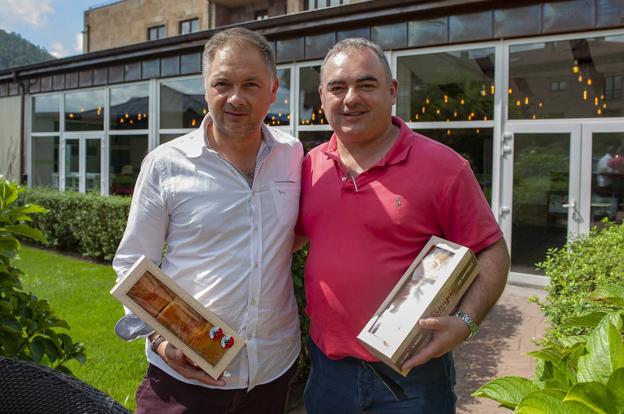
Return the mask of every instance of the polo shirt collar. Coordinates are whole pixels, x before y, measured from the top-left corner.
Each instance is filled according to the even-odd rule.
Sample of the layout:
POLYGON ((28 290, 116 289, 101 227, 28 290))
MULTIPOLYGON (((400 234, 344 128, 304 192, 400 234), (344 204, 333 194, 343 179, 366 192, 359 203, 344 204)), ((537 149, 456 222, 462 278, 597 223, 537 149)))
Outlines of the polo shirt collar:
MULTIPOLYGON (((406 159, 412 145, 412 140, 408 138, 414 133, 401 118, 392 115, 392 123, 400 128, 399 135, 396 141, 391 148, 373 167, 398 164, 406 159)), ((329 159, 333 159, 339 162, 340 158, 337 149, 337 138, 335 133, 333 133, 327 146, 323 152, 329 159)))
MULTIPOLYGON (((202 121, 199 127, 193 131, 181 137, 180 141, 175 145, 189 158, 197 158, 201 156, 204 150, 211 150, 205 132, 207 126, 213 122, 210 114, 207 114, 202 121)), ((270 150, 279 142, 269 128, 263 123, 261 127, 263 145, 264 143, 270 150)))

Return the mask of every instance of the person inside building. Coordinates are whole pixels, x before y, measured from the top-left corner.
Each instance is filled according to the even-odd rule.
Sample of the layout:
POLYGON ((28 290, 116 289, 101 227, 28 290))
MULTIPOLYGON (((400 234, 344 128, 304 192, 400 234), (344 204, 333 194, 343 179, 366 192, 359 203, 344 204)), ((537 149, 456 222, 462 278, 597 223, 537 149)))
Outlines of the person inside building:
POLYGON ((330 140, 309 152, 303 163, 300 214, 296 231, 299 245, 309 239, 309 253, 304 274, 310 329, 308 348, 313 363, 304 396, 307 414, 416 412, 441 414, 455 412, 455 377, 451 351, 474 333, 504 289, 509 267, 509 255, 499 227, 467 161, 448 147, 412 131, 401 119, 392 116, 392 107, 396 100, 398 84, 392 77, 389 65, 381 48, 366 39, 345 39, 331 48, 322 64, 320 93, 325 115, 334 132, 330 140), (418 353, 405 362, 403 369, 412 369, 406 378, 380 362, 357 341, 357 336, 433 234, 468 247, 477 255, 480 273, 452 315, 418 321, 420 326, 432 331, 432 340, 418 353))
POLYGON ((212 412, 273 414, 284 412, 290 382, 294 375, 300 347, 299 320, 290 271, 292 248, 299 201, 302 146, 295 138, 265 125, 263 121, 278 91, 274 52, 264 37, 246 29, 236 28, 217 33, 206 44, 203 57, 205 94, 209 112, 198 129, 158 147, 144 159, 136 185, 126 229, 113 263, 118 278, 122 278, 142 254, 158 265, 165 273, 245 339, 246 345, 229 366, 222 378, 214 379, 193 364, 177 348, 129 314, 116 325, 117 333, 125 339, 147 333, 146 350, 149 368, 136 393, 137 413, 195 413, 212 412))

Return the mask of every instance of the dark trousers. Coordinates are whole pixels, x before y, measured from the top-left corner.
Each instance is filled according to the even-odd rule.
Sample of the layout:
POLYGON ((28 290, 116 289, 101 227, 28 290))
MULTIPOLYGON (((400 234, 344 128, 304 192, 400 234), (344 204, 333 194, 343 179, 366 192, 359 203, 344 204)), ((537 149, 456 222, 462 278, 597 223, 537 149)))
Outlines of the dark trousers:
POLYGON ((136 401, 137 405, 136 414, 176 414, 180 413, 257 414, 279 414, 284 413, 286 407, 289 389, 296 372, 296 362, 289 370, 277 379, 266 384, 256 386, 249 392, 245 389, 226 390, 220 389, 213 389, 185 383, 177 380, 156 367, 150 364, 147 372, 136 393, 136 401))

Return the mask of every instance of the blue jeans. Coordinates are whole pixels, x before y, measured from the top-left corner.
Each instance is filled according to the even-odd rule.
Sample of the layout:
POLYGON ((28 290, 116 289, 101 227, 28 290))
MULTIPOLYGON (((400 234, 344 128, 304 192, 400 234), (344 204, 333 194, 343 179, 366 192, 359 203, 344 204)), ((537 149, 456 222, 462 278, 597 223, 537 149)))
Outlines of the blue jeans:
POLYGON ((304 395, 305 406, 307 414, 356 414, 365 413, 388 414, 410 413, 419 414, 455 414, 456 396, 453 389, 455 384, 455 371, 452 357, 450 353, 412 369, 407 379, 382 363, 365 363, 359 359, 349 358, 334 360, 327 358, 312 340, 308 340, 308 349, 312 364, 304 395), (402 389, 404 399, 400 400, 382 380, 389 378, 402 389))

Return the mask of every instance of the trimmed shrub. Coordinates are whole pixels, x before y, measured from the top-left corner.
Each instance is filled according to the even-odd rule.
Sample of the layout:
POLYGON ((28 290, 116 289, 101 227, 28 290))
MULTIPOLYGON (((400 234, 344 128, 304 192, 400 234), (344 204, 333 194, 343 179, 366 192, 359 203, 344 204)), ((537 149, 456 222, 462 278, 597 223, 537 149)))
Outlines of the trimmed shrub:
POLYGON ((103 196, 92 193, 64 192, 46 188, 31 188, 24 192, 24 202, 38 204, 51 211, 47 215, 38 216, 33 223, 42 230, 51 246, 60 249, 78 252, 84 256, 97 259, 112 260, 123 234, 126 224, 131 201, 130 197, 112 196, 103 196))
POLYGON ((537 301, 550 323, 550 327, 546 333, 546 338, 555 339, 565 335, 577 335, 586 333, 585 328, 565 326, 562 322, 567 318, 580 315, 595 308, 595 303, 586 300, 587 295, 598 288, 611 284, 624 284, 624 225, 605 222, 600 228, 594 227, 589 234, 569 242, 562 248, 549 250, 545 261, 536 265, 545 271, 546 275, 550 277, 550 284, 546 289, 548 294, 543 302, 537 301))

